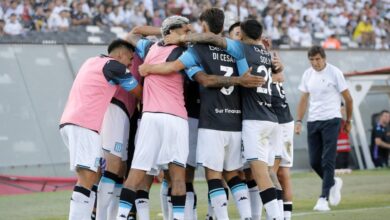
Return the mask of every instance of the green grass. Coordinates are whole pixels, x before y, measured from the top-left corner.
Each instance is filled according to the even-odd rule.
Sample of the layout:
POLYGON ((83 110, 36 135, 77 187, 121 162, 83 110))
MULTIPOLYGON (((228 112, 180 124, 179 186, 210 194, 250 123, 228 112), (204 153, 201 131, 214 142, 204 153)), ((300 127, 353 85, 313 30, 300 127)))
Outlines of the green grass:
MULTIPOLYGON (((294 199, 294 211, 293 218, 303 220, 314 219, 319 220, 326 219, 337 220, 346 219, 361 220, 365 219, 376 220, 389 219, 390 213, 390 169, 381 169, 383 170, 359 171, 355 171, 351 174, 341 176, 344 181, 342 196, 342 201, 339 206, 333 207, 331 212, 323 213, 311 211, 320 192, 320 179, 313 173, 297 173, 293 174, 294 199)), ((67 215, 69 206, 70 191, 60 191, 62 192, 42 193, 37 193, 24 195, 4 196, 0 197, 0 220, 63 220, 67 219, 67 215)), ((202 220, 207 210, 207 198, 206 200, 207 185, 203 182, 196 182, 195 187, 198 197, 198 217, 202 220)), ((160 213, 159 194, 160 185, 156 184, 152 188, 150 196, 151 200, 151 219, 163 219, 157 214, 160 213)), ((239 219, 238 214, 232 201, 229 201, 229 214, 232 219, 239 219)))

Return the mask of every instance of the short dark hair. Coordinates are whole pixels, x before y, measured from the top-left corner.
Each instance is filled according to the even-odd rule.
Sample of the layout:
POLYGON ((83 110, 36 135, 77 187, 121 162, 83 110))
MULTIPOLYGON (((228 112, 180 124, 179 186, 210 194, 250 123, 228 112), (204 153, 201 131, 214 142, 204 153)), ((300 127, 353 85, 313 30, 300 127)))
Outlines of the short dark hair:
POLYGON ((240 27, 241 22, 239 21, 234 23, 229 27, 228 31, 229 35, 233 30, 234 28, 239 27, 240 27))
POLYGON ((326 55, 324 50, 321 46, 315 45, 316 46, 311 46, 313 47, 309 48, 308 52, 308 56, 309 58, 318 55, 316 54, 321 54, 319 55, 323 58, 326 58, 326 55))
POLYGON ((390 115, 390 112, 387 110, 383 110, 380 112, 380 116, 381 116, 386 113, 389 113, 390 115))
POLYGON ((135 50, 134 46, 132 45, 128 42, 124 40, 121 39, 117 39, 113 41, 109 44, 107 51, 109 52, 107 53, 110 53, 114 50, 118 48, 125 48, 129 50, 134 52, 135 50))
POLYGON ((262 35, 263 28, 261 24, 257 20, 253 19, 248 19, 240 24, 241 29, 244 34, 245 32, 245 35, 254 40, 255 40, 259 39, 262 35))
POLYGON ((224 17, 224 12, 218 8, 212 8, 205 10, 200 16, 200 21, 202 21, 206 22, 209 27, 210 31, 215 34, 218 34, 222 32, 223 31, 224 21, 225 15, 224 17))

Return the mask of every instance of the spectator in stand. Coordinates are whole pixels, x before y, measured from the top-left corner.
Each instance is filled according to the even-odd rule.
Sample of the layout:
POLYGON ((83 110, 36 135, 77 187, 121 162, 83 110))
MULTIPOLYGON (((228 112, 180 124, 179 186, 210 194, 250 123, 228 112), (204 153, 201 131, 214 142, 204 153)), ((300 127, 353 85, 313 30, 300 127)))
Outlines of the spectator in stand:
POLYGON ((63 9, 60 13, 59 15, 51 12, 48 13, 50 14, 47 22, 48 24, 48 29, 51 31, 57 31, 64 32, 69 30, 70 25, 69 16, 70 18, 70 13, 68 9, 63 9))
POLYGON ((3 19, 0 19, 0 36, 2 36, 6 35, 5 30, 4 32, 5 22, 3 19))
POLYGON ((353 36, 354 40, 358 42, 361 46, 366 47, 370 47, 374 46, 375 38, 374 28, 373 27, 370 20, 364 15, 356 27, 353 36))
POLYGON ((341 44, 339 40, 337 38, 335 34, 333 34, 329 36, 324 42, 322 46, 324 47, 322 48, 329 49, 335 49, 339 50, 341 48, 341 44))
POLYGON ((131 27, 140 26, 146 25, 146 17, 145 19, 144 14, 143 5, 141 4, 136 6, 135 7, 134 13, 131 18, 130 16, 130 21, 131 27))
POLYGON ((310 31, 309 33, 309 29, 306 25, 305 27, 303 27, 301 32, 299 36, 300 46, 303 47, 311 47, 312 45, 312 37, 310 31))
POLYGON ((126 27, 125 20, 125 18, 124 13, 120 13, 120 9, 119 6, 114 6, 113 12, 110 13, 108 18, 109 18, 110 23, 114 26, 121 27, 126 27))
POLYGON ((18 13, 21 11, 17 10, 18 6, 18 1, 14 0, 13 0, 10 2, 10 6, 6 9, 4 16, 4 19, 7 20, 8 20, 11 15, 14 14, 15 14, 18 18, 21 13, 18 13))
POLYGON ((145 10, 144 12, 144 16, 146 20, 146 24, 148 25, 152 25, 153 20, 153 16, 150 14, 149 10, 145 10))
POLYGON ((52 12, 59 15, 62 10, 67 8, 66 3, 66 1, 62 0, 55 0, 54 6, 52 12))
POLYGON ((18 20, 17 15, 14 13, 13 13, 9 16, 9 20, 7 20, 7 21, 4 28, 4 32, 9 35, 21 35, 23 32, 23 28, 21 24, 18 20))
POLYGON ((390 43, 386 36, 381 36, 381 37, 377 43, 376 42, 375 49, 380 50, 389 50, 389 45, 390 43))
POLYGON ((288 35, 291 41, 290 42, 290 46, 295 47, 299 46, 300 44, 300 38, 301 32, 297 26, 296 22, 294 21, 293 20, 288 28, 288 35))
POLYGON ((108 17, 105 12, 106 12, 106 8, 104 4, 100 4, 99 6, 98 4, 98 11, 95 15, 92 20, 92 24, 101 27, 107 26, 109 25, 109 21, 108 17))
POLYGON ((24 27, 28 29, 32 29, 33 25, 32 20, 32 16, 34 13, 34 11, 31 4, 30 0, 24 0, 22 5, 20 5, 20 8, 22 12, 20 16, 21 22, 24 27))
POLYGON ((349 157, 351 149, 351 146, 349 140, 349 134, 345 132, 342 128, 344 127, 346 122, 344 118, 345 118, 346 114, 345 110, 344 103, 341 103, 341 107, 340 109, 342 117, 341 121, 341 125, 337 141, 337 145, 336 164, 336 169, 345 169, 349 168, 349 157))
POLYGON ((272 26, 270 30, 268 31, 268 35, 269 35, 272 41, 272 45, 280 45, 281 43, 281 36, 282 34, 279 28, 279 22, 276 20, 274 20, 272 24, 272 26))
POLYGON ((34 30, 38 31, 39 32, 45 31, 47 28, 47 22, 46 16, 44 12, 43 6, 40 5, 36 7, 36 11, 34 15, 32 17, 32 21, 34 25, 34 30))
POLYGON ((155 10, 154 13, 154 15, 152 21, 152 25, 156 27, 160 27, 162 23, 162 20, 160 16, 159 10, 155 10))
MULTIPOLYGON (((282 24, 281 29, 282 31, 280 39, 280 45, 290 45, 291 41, 291 40, 288 34, 288 28, 286 24, 282 24)), ((272 44, 275 46, 277 46, 277 44, 272 44)))
POLYGON ((79 3, 76 3, 76 7, 74 8, 73 8, 71 17, 72 21, 72 25, 74 26, 87 25, 91 24, 91 20, 88 15, 84 12, 83 11, 83 5, 80 1, 79 3))

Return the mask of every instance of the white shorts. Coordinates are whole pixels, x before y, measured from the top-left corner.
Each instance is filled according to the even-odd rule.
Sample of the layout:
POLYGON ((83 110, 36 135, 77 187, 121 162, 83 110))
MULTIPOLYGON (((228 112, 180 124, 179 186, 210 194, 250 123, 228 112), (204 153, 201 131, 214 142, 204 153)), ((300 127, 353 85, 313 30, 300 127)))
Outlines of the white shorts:
POLYGON ((282 146, 281 151, 281 158, 280 167, 292 167, 293 165, 293 153, 294 149, 293 147, 294 127, 294 121, 291 122, 282 124, 279 125, 281 132, 281 142, 282 146))
POLYGON ((70 170, 74 171, 77 168, 81 168, 88 169, 92 171, 97 172, 98 168, 100 165, 100 158, 102 157, 101 138, 99 134, 94 131, 75 125, 66 125, 60 129, 61 136, 65 144, 69 150, 70 166, 70 170))
POLYGON ((242 157, 241 146, 241 132, 220 131, 216 130, 206 129, 200 128, 198 131, 197 159, 198 165, 217 171, 222 172, 223 170, 230 171, 236 170, 242 167, 244 161, 242 157))
POLYGON ((244 156, 247 162, 258 160, 263 161, 269 165, 270 160, 269 159, 270 150, 274 150, 270 144, 271 137, 276 130, 278 124, 274 122, 267 121, 251 120, 243 120, 243 125, 242 136, 244 147, 244 156))
POLYGON ((191 166, 192 167, 196 167, 197 164, 196 159, 197 140, 198 136, 198 119, 193 118, 189 118, 188 120, 189 128, 189 152, 187 161, 187 165, 191 166))
POLYGON ((116 105, 111 103, 108 107, 106 112, 104 118, 101 131, 102 145, 103 150, 112 154, 122 159, 122 161, 126 161, 128 156, 128 146, 130 125, 128 116, 126 114, 120 107, 116 105))
POLYGON ((145 112, 142 117, 135 145, 135 150, 131 168, 147 171, 149 175, 157 175, 161 168, 163 168, 170 163, 176 164, 185 168, 188 156, 188 121, 177 116, 161 113, 153 113, 145 112))
POLYGON ((279 124, 277 124, 275 129, 273 131, 270 136, 269 143, 271 147, 270 147, 268 159, 268 166, 273 166, 275 161, 275 159, 280 159, 281 157, 282 148, 281 133, 281 128, 279 124))

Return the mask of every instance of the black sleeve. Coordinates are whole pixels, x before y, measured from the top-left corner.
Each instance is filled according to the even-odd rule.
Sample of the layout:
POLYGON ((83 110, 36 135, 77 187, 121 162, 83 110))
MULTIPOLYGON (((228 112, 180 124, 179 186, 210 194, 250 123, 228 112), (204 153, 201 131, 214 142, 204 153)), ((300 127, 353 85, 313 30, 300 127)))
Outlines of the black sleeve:
MULTIPOLYGON (((166 60, 166 62, 169 62, 177 60, 187 48, 185 47, 178 47, 173 50, 172 51, 166 60)), ((178 72, 180 72, 181 73, 185 75, 186 75, 185 69, 184 69, 178 72)))
POLYGON ((108 82, 115 82, 115 84, 118 84, 117 79, 127 78, 130 73, 126 66, 119 62, 115 60, 108 60, 104 66, 103 69, 103 73, 105 77, 108 82))
POLYGON ((166 62, 174 61, 179 58, 186 49, 185 47, 177 47, 173 50, 172 51, 166 60, 166 62))

